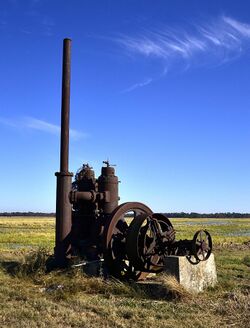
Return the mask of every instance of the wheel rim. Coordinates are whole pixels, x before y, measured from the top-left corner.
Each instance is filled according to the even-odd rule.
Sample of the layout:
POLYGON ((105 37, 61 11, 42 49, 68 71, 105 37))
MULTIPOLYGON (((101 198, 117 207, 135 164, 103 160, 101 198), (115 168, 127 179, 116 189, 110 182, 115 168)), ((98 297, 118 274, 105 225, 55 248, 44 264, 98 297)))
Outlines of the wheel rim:
POLYGON ((208 259, 212 251, 212 240, 211 236, 208 231, 204 230, 200 230, 196 232, 193 238, 193 254, 195 258, 199 261, 204 261, 208 259))
POLYGON ((132 265, 137 269, 142 271, 156 273, 162 271, 164 267, 164 258, 168 255, 168 245, 174 241, 175 236, 172 224, 167 217, 162 214, 154 214, 150 216, 142 215, 132 222, 129 228, 126 245, 127 255, 132 265))
POLYGON ((131 264, 127 256, 126 251, 126 242, 127 234, 130 222, 138 219, 142 215, 149 215, 153 213, 150 208, 143 204, 138 202, 130 202, 122 204, 113 212, 109 221, 105 227, 104 239, 105 245, 105 253, 104 251, 105 260, 109 273, 115 277, 121 279, 131 279, 135 280, 142 279, 147 275, 140 271, 135 269, 131 264))

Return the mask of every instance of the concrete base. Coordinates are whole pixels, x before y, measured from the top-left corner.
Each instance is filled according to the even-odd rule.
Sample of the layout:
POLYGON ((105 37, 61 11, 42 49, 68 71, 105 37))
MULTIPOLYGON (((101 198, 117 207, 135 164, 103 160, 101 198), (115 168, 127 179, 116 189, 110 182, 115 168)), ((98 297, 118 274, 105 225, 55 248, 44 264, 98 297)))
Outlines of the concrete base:
POLYGON ((202 261, 197 264, 191 264, 185 256, 172 256, 166 257, 165 264, 165 268, 164 272, 168 274, 173 275, 182 286, 188 291, 197 293, 203 291, 206 287, 210 286, 214 286, 217 282, 217 278, 216 267, 214 257, 212 253, 207 261, 202 261))

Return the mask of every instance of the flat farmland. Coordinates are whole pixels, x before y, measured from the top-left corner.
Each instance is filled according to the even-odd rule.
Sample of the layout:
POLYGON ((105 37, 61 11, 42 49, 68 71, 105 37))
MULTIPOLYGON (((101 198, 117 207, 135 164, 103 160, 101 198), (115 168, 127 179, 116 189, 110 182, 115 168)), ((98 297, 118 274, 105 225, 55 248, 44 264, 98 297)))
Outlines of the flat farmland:
POLYGON ((197 230, 206 228, 212 234, 214 245, 214 252, 217 266, 218 282, 215 288, 210 288, 201 294, 193 295, 186 292, 179 286, 164 275, 160 275, 158 279, 162 282, 162 288, 171 291, 164 297, 158 296, 132 282, 124 283, 114 280, 105 281, 100 278, 90 278, 84 275, 80 269, 75 269, 45 273, 44 268, 44 263, 46 256, 53 252, 55 231, 55 218, 17 217, 0 217, 0 327, 153 327, 248 327, 250 318, 250 219, 171 219, 176 231, 176 239, 190 239, 197 230))
POLYGON ((33 249, 37 247, 42 247, 53 248, 55 236, 55 218, 47 217, 49 218, 39 217, 0 217, 0 250, 5 251, 20 250, 29 249, 33 249))
MULTIPOLYGON (((29 249, 37 247, 47 247, 52 249, 54 245, 55 231, 55 218, 49 217, 0 217, 0 250, 7 251, 25 249, 29 249)), ((190 239, 197 230, 203 229, 207 229, 211 234, 215 245, 226 243, 242 243, 250 240, 250 219, 226 219, 222 218, 210 219, 199 218, 191 219, 174 218, 170 219, 176 231, 176 235, 177 239, 190 239)))

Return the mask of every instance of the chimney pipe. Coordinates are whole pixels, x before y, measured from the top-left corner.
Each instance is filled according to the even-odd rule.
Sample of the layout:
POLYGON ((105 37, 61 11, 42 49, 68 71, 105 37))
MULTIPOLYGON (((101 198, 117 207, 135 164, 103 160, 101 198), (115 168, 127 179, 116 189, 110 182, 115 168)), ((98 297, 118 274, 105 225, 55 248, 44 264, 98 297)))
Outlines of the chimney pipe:
POLYGON ((71 190, 71 186, 73 173, 68 172, 69 144, 69 128, 70 106, 70 82, 71 60, 71 39, 64 39, 63 46, 63 62, 62 85, 62 94, 61 117, 61 134, 60 157, 60 172, 56 172, 57 182, 56 209, 56 239, 54 252, 55 258, 55 265, 59 267, 63 267, 67 266, 68 260, 70 258, 71 244, 72 209, 72 206, 69 199, 69 194, 71 190))

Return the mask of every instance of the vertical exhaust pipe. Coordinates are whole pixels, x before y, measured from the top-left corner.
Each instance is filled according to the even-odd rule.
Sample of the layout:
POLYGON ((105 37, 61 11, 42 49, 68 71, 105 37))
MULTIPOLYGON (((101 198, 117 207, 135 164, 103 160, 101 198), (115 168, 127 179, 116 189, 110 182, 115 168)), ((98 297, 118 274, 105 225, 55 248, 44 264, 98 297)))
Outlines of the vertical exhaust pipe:
POLYGON ((69 128, 70 106, 70 86, 71 64, 71 39, 64 39, 63 46, 63 61, 62 84, 62 94, 61 117, 61 133, 60 156, 60 172, 56 172, 55 174, 57 178, 56 205, 56 237, 54 253, 55 257, 55 266, 62 267, 66 266, 70 257, 72 216, 72 206, 69 200, 69 194, 71 190, 71 186, 73 173, 68 172, 69 146, 69 128))

